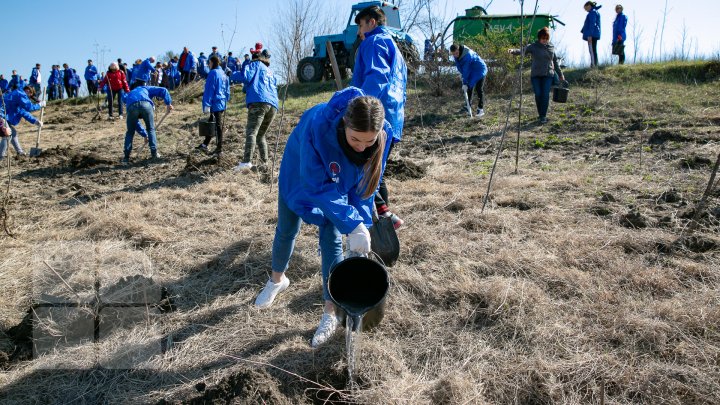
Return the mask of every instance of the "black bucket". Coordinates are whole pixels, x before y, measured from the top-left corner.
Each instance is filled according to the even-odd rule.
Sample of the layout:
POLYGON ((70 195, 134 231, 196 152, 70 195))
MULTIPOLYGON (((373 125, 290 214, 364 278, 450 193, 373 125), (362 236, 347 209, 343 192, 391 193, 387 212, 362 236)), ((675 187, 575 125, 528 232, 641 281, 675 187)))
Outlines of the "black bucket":
POLYGON ((367 331, 378 325, 384 316, 385 300, 389 287, 389 281, 388 274, 383 264, 366 257, 349 257, 337 263, 331 268, 328 283, 328 289, 332 301, 352 319, 352 330, 356 332, 362 318, 362 330, 367 331))
POLYGON ((562 103, 566 103, 568 98, 569 93, 569 89, 567 83, 564 83, 560 86, 553 87, 553 94, 552 98, 553 102, 562 103))
POLYGON ((199 135, 204 138, 208 137, 212 138, 216 136, 215 135, 216 126, 212 114, 208 120, 199 120, 199 135))

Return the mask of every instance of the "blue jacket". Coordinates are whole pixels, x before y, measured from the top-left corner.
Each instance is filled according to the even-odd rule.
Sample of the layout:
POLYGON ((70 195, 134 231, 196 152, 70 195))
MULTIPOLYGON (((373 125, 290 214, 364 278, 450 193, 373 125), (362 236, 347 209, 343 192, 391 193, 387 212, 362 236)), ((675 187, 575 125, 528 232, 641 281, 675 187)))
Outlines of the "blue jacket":
POLYGON ((39 121, 29 112, 41 109, 40 105, 32 103, 30 99, 27 95, 24 90, 18 89, 4 94, 4 102, 7 109, 5 116, 9 124, 14 126, 18 125, 22 118, 31 123, 35 124, 39 121))
POLYGON ((612 43, 615 44, 618 40, 618 35, 621 41, 626 41, 626 28, 628 20, 626 14, 622 13, 617 14, 615 19, 613 23, 613 34, 612 43))
POLYGON ((587 40, 589 36, 590 37, 600 39, 601 33, 601 28, 600 15, 597 10, 603 6, 595 6, 588 12, 582 29, 581 31, 583 40, 587 40))
MULTIPOLYGON (((373 197, 362 199, 363 190, 359 189, 364 172, 362 166, 358 166, 346 157, 337 139, 337 128, 351 100, 364 94, 359 88, 349 87, 335 93, 328 103, 319 104, 306 111, 289 137, 284 151, 279 174, 279 195, 291 210, 309 224, 322 225, 329 221, 333 223, 341 233, 347 234, 356 228, 360 223, 364 223, 368 228, 372 226, 372 213, 373 197)), ((383 172, 391 143, 387 141, 383 153, 382 168, 383 172)), ((390 140, 392 130, 386 120, 384 127, 390 140)))
POLYGON ((134 66, 132 72, 132 79, 131 83, 138 80, 143 81, 147 84, 150 80, 151 74, 154 70, 152 63, 148 57, 140 65, 134 66))
POLYGON ((404 106, 406 98, 405 94, 407 81, 407 67, 402 56, 387 30, 384 26, 380 26, 365 35, 365 39, 360 43, 356 57, 351 85, 362 89, 364 93, 379 98, 385 109, 386 119, 393 128, 393 143, 401 140, 404 121, 404 106))
POLYGON ((185 64, 183 68, 183 71, 187 72, 194 71, 196 70, 197 66, 196 60, 193 54, 189 51, 185 61, 185 64))
POLYGON ((1 89, 3 93, 7 92, 9 87, 9 82, 8 80, 3 78, 3 79, 0 80, 0 91, 1 89))
POLYGON ((471 49, 466 46, 464 46, 458 59, 455 60, 455 64, 462 77, 462 83, 473 89, 477 82, 485 77, 487 73, 487 65, 479 55, 471 49))
POLYGON ((69 86, 74 87, 80 87, 81 83, 80 77, 74 69, 71 69, 71 75, 69 80, 68 81, 69 86))
POLYGON ((25 87, 20 83, 23 83, 19 80, 19 76, 17 75, 12 75, 10 80, 9 83, 9 88, 10 90, 14 90, 16 88, 20 88, 25 87))
POLYGON ((211 112, 224 111, 226 108, 226 104, 230 99, 230 89, 229 80, 221 68, 218 68, 211 70, 207 78, 204 89, 202 106, 210 108, 211 112))
POLYGON ((152 102, 152 98, 162 98, 166 105, 170 105, 172 102, 170 94, 167 89, 161 87, 149 86, 139 86, 124 95, 123 100, 125 104, 129 106, 136 102, 143 101, 152 102))
POLYGON ((97 67, 94 65, 89 65, 85 68, 84 77, 87 82, 93 81, 97 81, 99 79, 98 74, 97 67))
POLYGON ((234 72, 238 70, 238 59, 233 56, 228 56, 227 61, 227 68, 234 72))
POLYGON ((73 77, 72 70, 71 68, 67 68, 63 70, 63 78, 64 84, 69 85, 69 82, 72 78, 73 77))
POLYGON ((31 72, 31 75, 29 81, 30 84, 37 84, 38 82, 38 77, 40 73, 38 68, 33 68, 31 72))
POLYGON ((63 82, 61 73, 59 69, 53 69, 50 73, 48 81, 48 85, 52 86, 57 85, 61 85, 63 82))
POLYGON ((257 60, 250 63, 243 69, 232 74, 231 81, 243 83, 246 91, 246 102, 247 106, 254 103, 266 103, 271 105, 278 110, 277 80, 272 71, 260 61, 257 60))
POLYGON ((208 66, 207 63, 207 58, 203 55, 202 55, 197 58, 198 65, 197 69, 198 73, 202 78, 206 78, 209 72, 208 66))
POLYGON ((242 64, 241 65, 240 69, 244 69, 251 61, 250 59, 246 60, 243 60, 242 64))

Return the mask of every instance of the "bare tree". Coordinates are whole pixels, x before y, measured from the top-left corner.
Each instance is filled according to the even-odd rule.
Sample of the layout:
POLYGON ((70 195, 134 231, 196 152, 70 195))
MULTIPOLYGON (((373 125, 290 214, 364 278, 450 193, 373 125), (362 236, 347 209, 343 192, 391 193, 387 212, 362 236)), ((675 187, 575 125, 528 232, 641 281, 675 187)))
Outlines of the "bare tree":
POLYGON ((312 55, 314 36, 340 31, 344 13, 337 12, 329 3, 318 0, 291 0, 286 2, 282 2, 276 9, 277 22, 273 31, 273 41, 280 66, 281 73, 289 84, 297 79, 295 69, 298 63, 303 57, 312 55))
POLYGON ((650 62, 650 63, 654 61, 655 53, 655 49, 657 40, 657 36, 659 25, 659 21, 656 25, 655 31, 653 36, 652 49, 651 53, 650 54, 648 62, 650 62))
POLYGON ((636 21, 636 16, 633 11, 632 31, 633 45, 633 64, 637 63, 637 59, 639 52, 639 46, 642 40, 643 32, 643 28, 638 25, 636 21))
POLYGON ((688 28, 684 19, 683 18, 683 22, 681 32, 680 56, 680 60, 686 61, 690 54, 690 48, 692 44, 692 39, 690 39, 690 43, 688 45, 688 28))
POLYGON ((659 60, 662 60, 663 49, 664 43, 663 44, 664 36, 664 32, 667 19, 668 15, 668 0, 665 0, 665 4, 663 12, 663 17, 662 26, 660 34, 659 52, 659 60))

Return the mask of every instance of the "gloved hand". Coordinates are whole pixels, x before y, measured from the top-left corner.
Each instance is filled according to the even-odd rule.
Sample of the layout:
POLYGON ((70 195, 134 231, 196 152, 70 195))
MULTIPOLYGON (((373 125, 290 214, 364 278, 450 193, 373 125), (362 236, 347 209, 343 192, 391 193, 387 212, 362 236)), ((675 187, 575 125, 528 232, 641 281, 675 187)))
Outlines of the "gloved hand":
POLYGON ((46 102, 47 101, 43 100, 39 102, 40 107, 42 108, 46 107, 46 102))
POLYGON ((204 113, 208 113, 208 109, 209 111, 208 107, 204 106, 202 108, 202 112, 204 113))
POLYGON ((622 41, 622 36, 620 35, 617 36, 617 40, 618 42, 622 41))
POLYGON ((370 234, 368 230, 364 224, 360 223, 352 232, 347 235, 347 246, 350 251, 356 253, 365 254, 370 252, 371 248, 371 243, 370 234))
POLYGON ((35 124, 36 126, 41 127, 43 126, 43 123, 41 121, 37 121, 35 124))
POLYGON ((465 92, 469 91, 468 90, 468 86, 464 84, 463 86, 462 84, 462 90, 465 92))

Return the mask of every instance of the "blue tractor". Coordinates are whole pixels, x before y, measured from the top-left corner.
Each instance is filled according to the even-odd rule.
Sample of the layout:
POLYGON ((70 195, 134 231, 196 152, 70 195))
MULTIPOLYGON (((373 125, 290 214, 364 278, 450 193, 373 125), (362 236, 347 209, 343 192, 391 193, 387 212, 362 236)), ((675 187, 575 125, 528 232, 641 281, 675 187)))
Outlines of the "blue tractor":
POLYGON ((356 52, 360 42, 358 35, 358 27, 355 23, 355 16, 362 10, 371 6, 380 6, 385 13, 387 21, 386 26, 392 34, 395 41, 405 60, 409 70, 413 72, 419 63, 419 55, 411 37, 407 33, 403 32, 398 7, 392 4, 381 1, 367 1, 353 5, 346 27, 341 34, 318 36, 314 38, 314 45, 313 56, 306 57, 300 60, 297 67, 297 76, 300 82, 318 82, 323 79, 329 79, 333 78, 331 63, 327 51, 326 42, 330 40, 338 65, 340 74, 343 79, 347 78, 348 70, 352 71, 354 65, 356 52))

